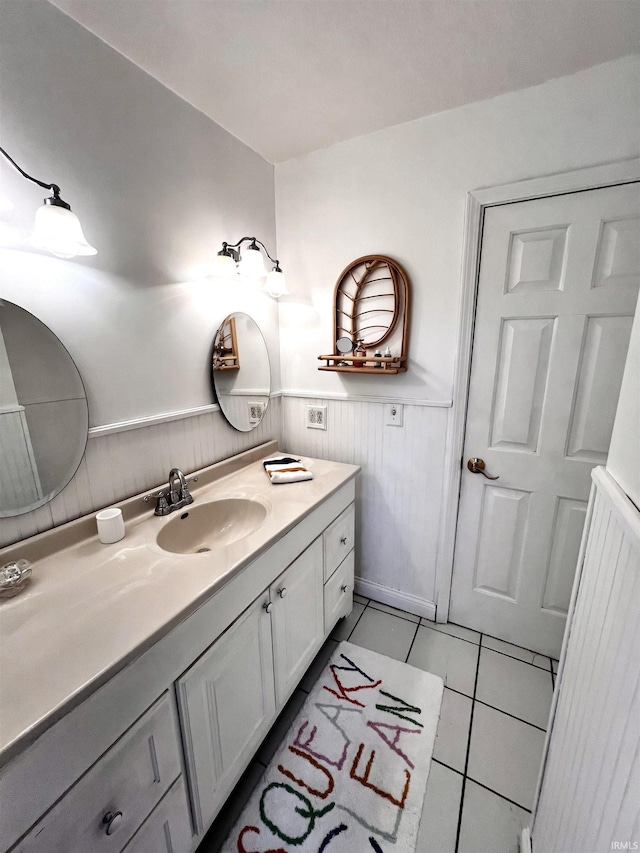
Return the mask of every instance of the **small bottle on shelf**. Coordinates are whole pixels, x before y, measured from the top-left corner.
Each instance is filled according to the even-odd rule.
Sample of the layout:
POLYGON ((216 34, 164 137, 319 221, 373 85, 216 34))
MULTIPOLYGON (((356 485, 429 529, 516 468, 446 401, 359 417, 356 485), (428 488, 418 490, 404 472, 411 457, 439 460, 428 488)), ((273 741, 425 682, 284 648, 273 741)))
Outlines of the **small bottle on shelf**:
POLYGON ((390 358, 393 356, 392 355, 389 344, 387 346, 384 353, 384 357, 386 358, 390 358))
MULTIPOLYGON (((374 362, 374 368, 378 369, 382 369, 383 367, 383 363, 379 361, 375 361, 377 362, 374 362)), ((379 348, 375 350, 374 357, 379 359, 382 355, 380 350, 379 348)))
MULTIPOLYGON (((364 345, 364 341, 361 337, 358 341, 358 344, 354 351, 354 356, 363 358, 367 355, 365 346, 364 345)), ((353 366, 357 368, 362 368, 365 366, 365 362, 361 361, 354 361, 353 366)))

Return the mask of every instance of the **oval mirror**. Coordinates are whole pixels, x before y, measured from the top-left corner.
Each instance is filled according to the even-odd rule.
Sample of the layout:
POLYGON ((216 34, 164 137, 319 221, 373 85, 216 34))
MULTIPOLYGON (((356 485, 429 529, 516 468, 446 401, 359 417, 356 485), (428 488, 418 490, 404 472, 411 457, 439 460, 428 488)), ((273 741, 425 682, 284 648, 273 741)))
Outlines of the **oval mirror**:
POLYGON ((226 317, 216 334, 213 347, 212 368, 213 383, 218 402, 226 419, 237 430, 245 432, 256 428, 262 420, 268 407, 271 387, 270 363, 265 340, 256 322, 245 313, 237 312, 226 317))
POLYGON ((42 506, 62 491, 76 472, 85 451, 88 433, 88 406, 84 387, 76 365, 62 343, 50 329, 27 311, 5 300, 0 300, 0 518, 20 515, 42 506))

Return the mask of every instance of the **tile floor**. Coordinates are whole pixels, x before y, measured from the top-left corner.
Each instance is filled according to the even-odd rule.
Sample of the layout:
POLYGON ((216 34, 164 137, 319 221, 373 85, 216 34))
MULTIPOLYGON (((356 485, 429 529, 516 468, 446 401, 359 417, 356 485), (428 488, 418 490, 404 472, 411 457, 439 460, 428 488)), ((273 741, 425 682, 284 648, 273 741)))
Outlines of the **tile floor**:
POLYGON ((530 824, 532 806, 558 662, 519 647, 454 624, 441 625, 356 595, 352 614, 337 625, 276 723, 200 847, 197 853, 216 853, 337 642, 344 639, 442 676, 446 685, 417 844, 416 853, 517 853, 520 828, 530 824))

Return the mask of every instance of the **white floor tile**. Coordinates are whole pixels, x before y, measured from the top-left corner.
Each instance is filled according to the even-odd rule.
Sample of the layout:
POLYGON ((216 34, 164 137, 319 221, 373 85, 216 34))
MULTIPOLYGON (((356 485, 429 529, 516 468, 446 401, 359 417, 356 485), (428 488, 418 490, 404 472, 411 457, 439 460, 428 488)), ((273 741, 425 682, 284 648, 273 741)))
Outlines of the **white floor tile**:
POLYGON ((365 605, 368 603, 369 599, 363 596, 356 593, 353 594, 354 602, 356 601, 365 605))
POLYGON ((515 645, 506 642, 483 634, 482 642, 482 646, 523 661, 543 669, 550 670, 550 658, 544 656, 515 645))
POLYGON ((416 846, 416 853, 455 853, 459 809, 463 776, 432 761, 431 765, 416 846))
POLYGON ((445 688, 442 703, 434 750, 433 757, 463 774, 465 766, 468 739, 469 735, 472 699, 449 689, 445 688))
POLYGON ((540 730, 477 702, 474 709, 468 767, 467 772, 468 776, 527 809, 531 809, 544 745, 545 733, 540 730))
POLYGON ((255 757, 258 762, 267 765, 273 756, 307 697, 308 694, 298 689, 296 689, 264 740, 255 757))
POLYGON ((446 686, 472 697, 474 688, 478 653, 478 648, 470 643, 431 628, 420 626, 407 663, 442 677, 446 686))
POLYGON ((482 647, 481 651, 476 692, 476 699, 542 728, 547 728, 553 690, 550 670, 543 670, 523 662, 482 647))
POLYGON ((322 647, 300 682, 299 689, 309 692, 317 680, 338 644, 337 640, 329 638, 322 647))
POLYGON ((348 639, 351 632, 355 626, 363 612, 366 606, 361 603, 354 600, 353 607, 350 615, 338 621, 331 635, 332 638, 339 641, 348 639))
POLYGON ((532 817, 530 813, 510 803, 468 779, 465 788, 458 853, 518 853, 521 828, 531 825, 532 817))
POLYGON ((421 622, 420 617, 415 615, 380 602, 375 601, 372 599, 369 603, 369 607, 377 609, 400 617, 416 623, 421 622))
POLYGON ((552 659, 552 667, 554 674, 557 674, 558 670, 559 662, 558 660, 552 659))
POLYGON ((422 618, 419 624, 425 626, 473 643, 479 646, 481 634, 468 628, 451 623, 438 623, 434 621, 422 618))
POLYGON ((408 621, 372 608, 367 607, 348 640, 353 643, 404 662, 410 649, 417 626, 408 621))

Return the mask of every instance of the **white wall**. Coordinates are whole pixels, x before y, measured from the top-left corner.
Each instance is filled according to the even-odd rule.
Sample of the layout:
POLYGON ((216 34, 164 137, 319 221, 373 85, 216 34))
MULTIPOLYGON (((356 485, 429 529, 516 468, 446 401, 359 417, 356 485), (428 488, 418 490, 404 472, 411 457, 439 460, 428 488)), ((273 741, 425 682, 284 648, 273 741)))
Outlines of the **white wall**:
MULTIPOLYGON (((0 157, 1 191, 15 202, 16 210, 0 220, 0 296, 33 313, 58 335, 76 362, 86 386, 92 427, 213 404, 209 360, 214 333, 226 313, 247 310, 263 328, 270 353, 276 389, 280 386, 277 303, 250 285, 211 282, 202 275, 221 243, 254 234, 275 252, 273 167, 239 141, 44 0, 3 3, 0 12, 0 101, 2 145, 31 175, 60 184, 63 196, 79 216, 88 240, 98 248, 98 256, 67 261, 7 245, 22 240, 32 227, 34 211, 48 193, 23 179, 0 157)), ((180 422, 183 439, 172 448, 170 437, 177 429, 168 425, 140 431, 136 439, 92 438, 88 452, 91 486, 72 484, 58 500, 34 514, 0 522, 0 545, 17 539, 163 481, 171 465, 206 464, 278 433, 279 419, 269 419, 269 427, 240 438, 216 414, 207 421, 212 434, 204 440, 199 416, 180 422), (138 446, 139 455, 119 454, 122 442, 138 446), (198 447, 188 451, 191 432, 198 447)))
MULTIPOLYGON (((276 201, 279 254, 285 264, 293 296, 279 304, 283 387, 319 399, 333 395, 388 397, 443 404, 452 399, 465 198, 470 190, 637 156, 640 151, 639 125, 640 57, 634 56, 522 91, 419 120, 337 145, 276 166, 276 201), (339 273, 351 260, 368 253, 388 254, 403 264, 411 279, 413 303, 408 374, 393 377, 355 376, 317 372, 317 356, 331 346, 333 289, 339 273)), ((362 538, 381 536, 383 530, 395 543, 398 556, 390 565, 369 551, 358 571, 363 578, 386 577, 388 586, 433 602, 436 595, 437 522, 442 504, 442 467, 434 464, 434 456, 444 445, 446 418, 434 420, 426 433, 409 420, 403 429, 420 431, 404 440, 414 451, 410 476, 396 471, 393 456, 386 456, 378 488, 395 502, 390 514, 375 505, 362 513, 362 538), (418 501, 430 532, 427 542, 411 517, 403 518, 397 507, 418 501)), ((296 439, 289 449, 303 451, 314 445, 309 430, 302 429, 293 400, 284 400, 284 438, 296 439)), ((360 423, 358 457, 369 468, 376 450, 367 438, 367 427, 360 423)), ((368 402, 361 412, 363 418, 373 417, 368 402)))
POLYGON ((640 298, 639 296, 629 347, 607 462, 607 469, 634 503, 640 509, 640 298))

